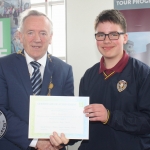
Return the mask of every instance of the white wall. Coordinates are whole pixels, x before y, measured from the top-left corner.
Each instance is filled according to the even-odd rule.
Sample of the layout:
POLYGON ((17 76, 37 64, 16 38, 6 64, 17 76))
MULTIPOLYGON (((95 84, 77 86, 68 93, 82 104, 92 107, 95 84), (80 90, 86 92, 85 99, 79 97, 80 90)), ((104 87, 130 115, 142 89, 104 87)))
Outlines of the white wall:
POLYGON ((102 10, 107 9, 112 9, 113 7, 113 0, 66 0, 66 17, 67 29, 66 27, 67 33, 67 63, 71 64, 73 68, 75 88, 75 95, 78 95, 78 90, 80 79, 83 75, 86 69, 87 69, 93 65, 100 60, 101 56, 98 51, 95 42, 94 33, 94 22, 96 17, 102 10))
MULTIPOLYGON (((69 63, 73 68, 74 79, 75 93, 76 97, 78 94, 79 84, 80 80, 84 73, 88 68, 92 66, 96 63, 100 61, 101 56, 98 51, 95 43, 94 34, 94 21, 96 17, 102 10, 106 9, 110 9, 114 8, 114 1, 112 0, 66 0, 66 18, 67 28, 66 26, 67 34, 67 46, 66 44, 67 52, 67 63, 69 63)), ((76 145, 68 148, 70 150, 77 150, 77 148, 79 144, 76 145)))

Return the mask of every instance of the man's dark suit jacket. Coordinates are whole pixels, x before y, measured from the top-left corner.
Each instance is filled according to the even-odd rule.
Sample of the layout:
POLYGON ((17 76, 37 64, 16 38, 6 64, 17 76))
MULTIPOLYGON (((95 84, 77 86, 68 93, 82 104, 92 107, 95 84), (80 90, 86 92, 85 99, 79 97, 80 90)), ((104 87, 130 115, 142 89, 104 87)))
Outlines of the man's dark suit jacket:
MULTIPOLYGON (((29 111, 29 96, 33 94, 30 79, 29 73, 25 57, 22 53, 16 53, 0 58, 0 111, 2 111, 6 117, 7 123, 7 129, 4 136, 0 140, 0 150, 22 150, 20 149, 26 150, 26 149, 30 150, 29 146, 32 139, 28 139, 28 133, 29 111)), ((56 57, 50 56, 47 61, 43 78, 42 87, 40 95, 47 95, 48 91, 48 84, 49 86, 51 75, 52 77, 52 83, 55 85, 51 92, 51 96, 73 96, 74 94, 72 67, 56 57)))

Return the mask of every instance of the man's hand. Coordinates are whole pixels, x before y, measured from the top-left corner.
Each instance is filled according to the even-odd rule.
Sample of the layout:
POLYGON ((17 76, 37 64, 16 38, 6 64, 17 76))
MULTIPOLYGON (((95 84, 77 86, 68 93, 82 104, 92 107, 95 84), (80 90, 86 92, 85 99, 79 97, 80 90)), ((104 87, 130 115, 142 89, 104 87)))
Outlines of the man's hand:
POLYGON ((91 121, 99 121, 103 122, 103 123, 107 121, 108 117, 108 113, 106 107, 105 109, 104 105, 100 104, 91 104, 89 105, 84 108, 84 112, 86 115, 86 117, 89 117, 90 122, 91 121))
POLYGON ((56 149, 51 149, 52 147, 52 146, 49 140, 47 139, 39 139, 36 145, 36 147, 38 150, 54 150, 56 149))
POLYGON ((50 141, 52 145, 56 148, 60 149, 64 147, 66 143, 67 144, 69 142, 69 138, 68 140, 62 132, 60 136, 57 136, 59 135, 55 132, 52 133, 54 134, 50 136, 50 141))

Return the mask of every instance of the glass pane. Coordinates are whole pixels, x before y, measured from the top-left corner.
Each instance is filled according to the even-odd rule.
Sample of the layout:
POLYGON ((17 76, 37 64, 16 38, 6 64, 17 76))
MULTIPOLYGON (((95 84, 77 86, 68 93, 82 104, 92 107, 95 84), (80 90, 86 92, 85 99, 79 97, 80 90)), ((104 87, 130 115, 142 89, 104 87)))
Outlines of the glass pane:
POLYGON ((66 57, 66 53, 65 42, 66 44, 65 35, 65 6, 63 5, 55 5, 53 6, 52 7, 52 16, 53 28, 53 32, 52 47, 52 54, 57 57, 66 57))
POLYGON ((48 0, 51 2, 55 2, 59 1, 60 3, 60 1, 64 2, 64 0, 48 0))
POLYGON ((31 2, 31 4, 33 4, 45 2, 45 0, 30 0, 31 2))
MULTIPOLYGON (((46 14, 45 9, 45 5, 41 6, 32 6, 31 9, 33 10, 37 10, 45 14, 46 14)), ((51 45, 49 45, 48 50, 50 54, 52 54, 52 50, 51 45)), ((51 16, 47 16, 50 18, 51 20, 51 16)), ((50 12, 51 12, 51 11, 50 10, 50 12)))
POLYGON ((45 14, 45 6, 32 6, 31 9, 33 10, 37 10, 45 14))
MULTIPOLYGON (((45 0, 30 0, 31 2, 31 4, 41 3, 47 1, 45 0)), ((60 2, 64 2, 64 0, 46 0, 49 2, 55 2, 59 1, 60 2)))

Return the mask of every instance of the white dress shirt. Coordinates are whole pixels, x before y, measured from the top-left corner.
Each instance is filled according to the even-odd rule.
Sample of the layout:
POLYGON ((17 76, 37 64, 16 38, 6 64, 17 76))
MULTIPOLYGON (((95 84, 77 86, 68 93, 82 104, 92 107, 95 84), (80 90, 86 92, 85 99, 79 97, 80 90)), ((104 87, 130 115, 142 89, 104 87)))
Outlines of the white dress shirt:
MULTIPOLYGON (((37 62, 41 64, 40 69, 42 79, 43 81, 44 72, 46 64, 47 57, 47 53, 45 53, 45 54, 42 58, 37 61, 37 62)), ((32 74, 34 70, 34 69, 30 63, 30 62, 35 61, 34 59, 29 56, 26 52, 25 50, 24 52, 25 56, 28 68, 30 76, 31 79, 32 75, 32 74)), ((36 147, 36 146, 38 139, 33 139, 30 144, 29 146, 32 147, 36 147)))

